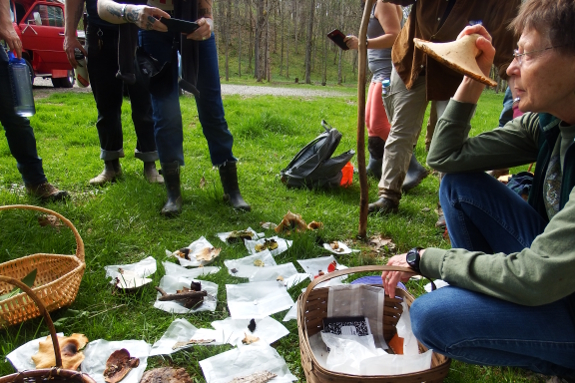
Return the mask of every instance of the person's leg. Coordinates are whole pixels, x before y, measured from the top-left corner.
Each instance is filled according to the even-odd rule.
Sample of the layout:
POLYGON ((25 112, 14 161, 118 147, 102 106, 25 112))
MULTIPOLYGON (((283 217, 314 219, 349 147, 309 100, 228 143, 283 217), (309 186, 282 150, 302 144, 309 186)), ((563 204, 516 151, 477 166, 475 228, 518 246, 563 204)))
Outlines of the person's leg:
POLYGON ((199 119, 203 129, 203 133, 207 140, 212 164, 218 167, 225 197, 234 208, 248 211, 252 208, 244 201, 239 189, 237 174, 237 160, 232 154, 233 137, 228 128, 224 113, 221 91, 217 52, 214 34, 210 38, 199 43, 199 53, 200 57, 198 82, 197 87, 200 93, 200 97, 196 99, 199 119))
POLYGON ((132 118, 134 125, 137 138, 137 142, 135 150, 135 157, 144 162, 144 174, 147 180, 152 183, 163 183, 163 177, 157 172, 155 161, 159 159, 154 133, 154 121, 152 116, 153 112, 151 98, 149 90, 138 81, 133 84, 128 86, 128 90, 130 97, 132 113, 132 118))
POLYGON ((468 363, 484 365, 520 367, 547 375, 575 376, 575 328, 568 303, 567 298, 553 303, 541 306, 523 306, 457 287, 448 286, 418 297, 413 303, 410 310, 412 329, 417 339, 427 347, 454 359, 468 363))
POLYGON ((0 49, 0 84, 4 84, 0 87, 0 122, 4 129, 10 151, 17 163, 17 167, 21 175, 27 190, 29 194, 36 196, 43 200, 60 200, 68 196, 67 192, 59 190, 49 184, 43 170, 42 159, 38 156, 35 135, 28 119, 17 115, 14 108, 14 103, 10 86, 10 81, 8 69, 8 58, 4 49, 0 49))
POLYGON ((174 34, 152 31, 140 31, 140 46, 160 62, 170 66, 171 72, 170 83, 161 85, 167 87, 162 90, 150 88, 153 112, 154 130, 156 143, 167 192, 168 199, 161 211, 162 215, 170 217, 180 214, 182 207, 182 201, 180 183, 180 166, 184 166, 183 143, 183 127, 179 99, 178 76, 176 52, 173 48, 174 34))
POLYGON ((391 129, 385 147, 382 171, 382 177, 379 183, 379 200, 369 205, 369 212, 387 213, 396 211, 401 195, 402 187, 411 157, 414 143, 421 128, 426 105, 425 80, 424 75, 417 79, 411 89, 407 90, 403 82, 395 70, 393 68, 391 78, 390 94, 384 98, 385 107, 391 118, 391 129))
POLYGON ((366 168, 367 174, 379 179, 381 178, 381 172, 385 142, 389 133, 390 125, 388 121, 382 99, 382 86, 381 82, 377 82, 371 81, 369 89, 366 104, 365 120, 368 133, 368 143, 369 161, 366 168))
POLYGON ((89 181, 91 185, 101 185, 105 183, 114 181, 121 173, 119 158, 124 157, 123 144, 123 135, 121 121, 121 109, 123 93, 123 82, 115 77, 118 70, 117 57, 118 31, 113 29, 103 29, 97 26, 88 26, 87 37, 87 49, 88 53, 87 64, 92 90, 98 112, 98 116, 96 124, 101 148, 100 158, 105 161, 105 167, 102 173, 89 181))
POLYGON ((517 194, 489 175, 480 173, 469 173, 446 174, 441 182, 439 194, 451 241, 453 247, 489 253, 503 252, 508 253, 516 252, 530 246, 534 238, 544 230, 546 222, 532 207, 517 194))

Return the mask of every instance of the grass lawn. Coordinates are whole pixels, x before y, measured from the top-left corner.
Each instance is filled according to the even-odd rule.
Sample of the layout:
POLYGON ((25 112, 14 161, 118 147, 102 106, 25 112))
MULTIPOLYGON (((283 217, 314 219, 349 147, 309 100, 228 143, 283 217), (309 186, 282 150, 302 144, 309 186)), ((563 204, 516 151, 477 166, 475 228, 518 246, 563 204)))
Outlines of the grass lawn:
MULTIPOLYGON (((37 114, 31 119, 47 178, 59 187, 71 191, 72 199, 66 203, 47 205, 72 221, 85 242, 87 266, 77 298, 71 308, 53 312, 52 317, 59 322, 57 330, 66 334, 83 333, 91 340, 102 339, 110 340, 141 339, 152 344, 160 338, 174 319, 184 317, 198 328, 211 328, 210 322, 228 317, 225 284, 247 282, 229 275, 223 261, 249 255, 242 244, 227 246, 217 238, 216 233, 251 227, 262 232, 261 222, 279 222, 288 211, 299 213, 306 222, 316 220, 325 224, 321 230, 291 236, 293 246, 275 259, 279 263, 292 262, 301 270, 296 260, 329 255, 317 243, 318 238, 324 241, 341 240, 362 251, 348 256, 337 256, 343 265, 384 264, 388 256, 415 246, 449 248, 441 230, 435 229, 438 179, 434 173, 402 199, 399 214, 383 217, 369 217, 368 236, 390 237, 395 246, 377 250, 356 239, 359 215, 359 179, 348 188, 329 191, 287 189, 280 181, 279 173, 300 149, 322 131, 320 121, 324 119, 344 134, 336 154, 356 147, 357 97, 350 92, 350 96, 325 98, 282 97, 262 96, 255 97, 225 96, 224 101, 228 122, 235 139, 234 154, 238 159, 239 179, 243 197, 253 206, 250 213, 236 212, 222 202, 223 193, 217 170, 213 169, 198 120, 194 99, 181 97, 184 126, 184 148, 186 165, 182 170, 184 210, 176 219, 165 219, 158 214, 166 198, 164 186, 148 184, 143 177, 143 165, 133 155, 136 140, 128 100, 122 108, 125 158, 121 159, 124 175, 119 182, 100 188, 89 187, 88 181, 103 169, 95 124, 97 116, 92 94, 60 93, 37 101, 37 114), (204 278, 219 285, 217 311, 188 315, 171 315, 152 306, 157 293, 151 285, 132 295, 113 293, 103 266, 136 262, 151 255, 158 261, 158 270, 152 277, 156 286, 164 273, 161 262, 167 260, 165 252, 186 246, 203 235, 223 251, 213 265, 222 267, 220 272, 204 278)), ((69 254, 75 253, 75 241, 70 231, 38 226, 35 213, 10 211, 0 214, 0 262, 39 252, 69 254)), ((454 361, 446 382, 536 382, 542 379, 523 370, 474 366, 454 361)), ((25 194, 20 176, 5 140, 0 140, 0 204, 38 204, 25 194)), ((48 333, 40 318, 0 331, 0 377, 14 372, 4 356, 24 343, 48 333)), ((204 381, 198 361, 230 349, 230 345, 213 347, 197 346, 166 357, 148 358, 148 367, 173 365, 185 367, 194 381, 204 381)), ((504 95, 486 91, 473 120, 473 134, 496 127, 504 95)), ((296 320, 283 323, 291 332, 274 345, 287 362, 292 373, 305 381, 300 361, 296 320)), ((418 142, 416 153, 421 163, 425 163, 424 131, 418 142)), ((407 285, 416 296, 422 293, 423 282, 412 281, 407 285)), ((377 197, 377 182, 370 179, 370 201, 377 197)), ((296 301, 305 282, 288 291, 296 301)), ((281 322, 285 311, 272 316, 281 322)))

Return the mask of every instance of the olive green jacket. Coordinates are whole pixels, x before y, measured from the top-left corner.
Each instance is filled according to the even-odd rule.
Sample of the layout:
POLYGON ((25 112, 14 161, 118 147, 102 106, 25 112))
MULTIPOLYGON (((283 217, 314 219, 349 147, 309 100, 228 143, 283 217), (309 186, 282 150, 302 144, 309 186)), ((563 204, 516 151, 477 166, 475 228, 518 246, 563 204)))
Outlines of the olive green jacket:
MULTIPOLYGON (((535 306, 550 303, 571 295, 575 292, 575 193, 574 189, 575 159, 575 143, 567 151, 564 162, 561 209, 549 222, 543 233, 535 238, 531 246, 517 253, 507 254, 502 253, 488 254, 460 249, 447 250, 435 248, 426 249, 421 259, 420 268, 423 274, 431 278, 441 278, 455 285, 519 304, 535 306)), ((482 171, 497 168, 511 167, 537 161, 537 167, 529 203, 537 205, 542 203, 542 178, 545 174, 547 155, 559 136, 557 118, 540 128, 540 114, 527 113, 500 128, 469 138, 470 121, 476 106, 451 100, 436 128, 427 161, 432 168, 445 173, 482 171)), ((533 206, 540 211, 539 206, 533 206)))

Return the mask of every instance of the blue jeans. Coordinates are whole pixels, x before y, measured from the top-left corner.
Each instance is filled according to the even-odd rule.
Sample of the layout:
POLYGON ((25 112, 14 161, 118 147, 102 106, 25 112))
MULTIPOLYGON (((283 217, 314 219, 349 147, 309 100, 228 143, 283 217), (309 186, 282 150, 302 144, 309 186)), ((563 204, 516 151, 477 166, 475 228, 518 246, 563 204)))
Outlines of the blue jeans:
MULTIPOLYGON (((427 347, 452 358, 473 364, 520 367, 548 375, 575 376, 575 328, 566 299, 540 306, 524 306, 453 286, 448 286, 417 298, 411 308, 412 327, 415 335, 427 347)), ((440 188, 440 200, 445 216, 453 247, 490 253, 503 252, 507 253, 516 252, 530 246, 534 238, 544 230, 546 222, 523 199, 492 177, 483 173, 448 174, 443 178, 440 188)))
MULTIPOLYGON (((121 108, 123 101, 123 81, 114 77, 118 71, 118 28, 113 26, 106 28, 94 24, 89 26, 87 33, 88 69, 92 89, 98 112, 97 127, 101 150, 100 158, 105 161, 114 160, 124 156, 123 145, 123 135, 121 117, 121 108)), ((127 86, 131 103, 132 117, 137 138, 135 157, 145 162, 152 162, 158 159, 154 134, 154 122, 152 118, 152 105, 148 91, 139 83, 127 86)))
POLYGON ((9 147, 11 153, 17 162, 17 167, 22 176, 24 182, 26 186, 35 186, 47 181, 42 166, 42 160, 38 155, 36 146, 36 142, 33 130, 28 119, 20 116, 15 113, 9 76, 8 65, 8 57, 3 47, 0 47, 0 122, 3 126, 9 147))
MULTIPOLYGON (((161 63, 168 62, 172 70, 172 86, 168 93, 159 95, 152 93, 153 114, 156 142, 161 163, 171 163, 175 161, 184 166, 183 143, 183 132, 181 112, 179 102, 178 65, 176 52, 173 48, 174 34, 167 32, 147 31, 141 30, 140 35, 140 46, 161 63)), ((228 161, 237 161, 232 152, 233 138, 225 119, 221 93, 218 64, 217 51, 213 33, 210 38, 199 43, 199 73, 197 87, 200 93, 200 97, 196 99, 199 120, 202 126, 203 133, 207 140, 212 164, 216 166, 224 164, 228 161)))
POLYGON ((511 87, 507 87, 504 97, 503 103, 503 107, 499 120, 499 127, 501 127, 505 125, 505 124, 513 119, 513 101, 512 94, 510 88, 511 87))

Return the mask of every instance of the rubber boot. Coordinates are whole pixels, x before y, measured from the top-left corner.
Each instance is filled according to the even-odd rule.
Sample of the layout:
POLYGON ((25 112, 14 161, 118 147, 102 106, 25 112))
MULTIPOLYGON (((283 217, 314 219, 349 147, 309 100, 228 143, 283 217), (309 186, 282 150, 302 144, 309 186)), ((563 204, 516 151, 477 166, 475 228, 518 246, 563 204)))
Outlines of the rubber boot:
POLYGON ((224 191, 224 200, 228 201, 234 207, 232 208, 246 211, 250 211, 251 207, 244 200, 240 193, 237 176, 237 171, 236 162, 227 161, 224 165, 219 167, 219 173, 222 184, 224 191))
POLYGON ((105 161, 105 167, 102 173, 97 176, 93 178, 89 181, 90 184, 96 186, 100 186, 105 184, 109 182, 114 182, 122 173, 120 164, 118 159, 114 159, 116 160, 105 161))
POLYGON ((369 161, 366 170, 367 175, 373 177, 377 179, 381 179, 382 171, 382 163, 385 145, 385 141, 379 137, 375 136, 370 136, 372 137, 368 137, 368 143, 369 161))
POLYGON ((402 191, 406 192, 414 188, 419 185, 422 181, 428 174, 427 169, 420 164, 417 160, 415 154, 412 154, 407 173, 402 186, 402 191))
POLYGON ((181 212, 182 206, 182 200, 180 186, 180 163, 176 161, 174 162, 161 165, 164 178, 164 182, 166 187, 168 199, 161 211, 161 214, 167 217, 172 217, 177 215, 181 212))
POLYGON ((157 183, 161 184, 165 182, 162 176, 158 171, 156 167, 156 163, 153 161, 149 162, 144 162, 144 175, 146 179, 149 183, 157 183))

